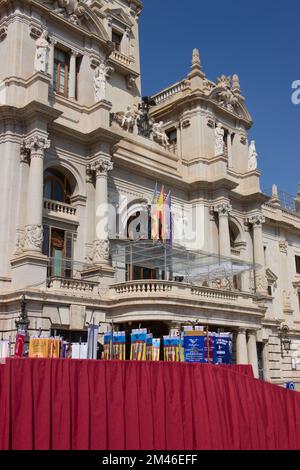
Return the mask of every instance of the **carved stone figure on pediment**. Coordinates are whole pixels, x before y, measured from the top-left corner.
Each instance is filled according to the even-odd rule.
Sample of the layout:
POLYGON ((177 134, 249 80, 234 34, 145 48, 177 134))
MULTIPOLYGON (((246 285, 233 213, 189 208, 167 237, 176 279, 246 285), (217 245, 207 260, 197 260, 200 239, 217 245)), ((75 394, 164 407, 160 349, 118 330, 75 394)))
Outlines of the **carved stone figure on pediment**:
POLYGON ((231 77, 227 77, 223 75, 218 79, 217 84, 217 88, 218 88, 222 89, 217 93, 219 104, 222 106, 230 110, 230 111, 234 111, 235 109, 239 104, 239 99, 237 95, 237 93, 234 93, 231 88, 231 77))
POLYGON ((127 109, 124 114, 122 119, 121 126, 124 130, 131 131, 133 131, 134 128, 136 123, 137 116, 137 112, 132 106, 128 106, 127 109))
POLYGON ((67 19, 71 22, 75 24, 80 24, 82 19, 84 15, 85 10, 83 4, 88 4, 88 0, 48 0, 43 2, 44 4, 53 6, 53 11, 59 15, 67 19))
POLYGON ((152 129, 152 135, 153 139, 159 143, 166 148, 167 148, 169 144, 169 140, 167 135, 165 131, 163 129, 163 121, 158 122, 160 123, 154 123, 152 129))

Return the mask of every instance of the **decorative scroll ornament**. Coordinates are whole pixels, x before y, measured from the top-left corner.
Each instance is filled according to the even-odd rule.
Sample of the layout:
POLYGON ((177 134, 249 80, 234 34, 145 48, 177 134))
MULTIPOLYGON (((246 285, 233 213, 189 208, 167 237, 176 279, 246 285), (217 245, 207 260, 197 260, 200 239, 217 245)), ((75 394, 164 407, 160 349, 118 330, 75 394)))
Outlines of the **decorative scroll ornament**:
POLYGON ((43 237, 43 227, 40 225, 30 225, 25 227, 24 248, 30 250, 39 251, 42 249, 43 237))

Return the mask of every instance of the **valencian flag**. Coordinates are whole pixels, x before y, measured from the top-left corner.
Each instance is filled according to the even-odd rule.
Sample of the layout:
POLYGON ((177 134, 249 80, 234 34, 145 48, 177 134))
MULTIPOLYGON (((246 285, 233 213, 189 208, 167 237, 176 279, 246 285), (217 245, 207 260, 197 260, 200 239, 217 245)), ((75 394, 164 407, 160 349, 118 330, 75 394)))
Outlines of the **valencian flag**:
POLYGON ((168 242, 172 245, 172 217, 171 213, 172 207, 171 193, 170 191, 166 197, 164 186, 163 185, 160 192, 158 195, 157 187, 157 183, 156 185, 153 199, 151 215, 152 231, 151 229, 153 241, 159 241, 168 242))

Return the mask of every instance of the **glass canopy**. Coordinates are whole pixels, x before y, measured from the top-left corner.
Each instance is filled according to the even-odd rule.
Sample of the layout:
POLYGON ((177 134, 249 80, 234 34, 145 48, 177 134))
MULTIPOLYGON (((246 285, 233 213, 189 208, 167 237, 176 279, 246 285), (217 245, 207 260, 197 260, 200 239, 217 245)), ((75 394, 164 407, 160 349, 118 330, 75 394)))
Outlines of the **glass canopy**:
POLYGON ((177 277, 183 278, 187 282, 193 283, 209 281, 215 279, 232 277, 248 271, 252 271, 256 266, 252 263, 243 261, 233 258, 220 256, 216 254, 198 250, 190 250, 178 245, 170 246, 161 242, 154 242, 151 240, 140 240, 136 241, 120 240, 111 240, 111 249, 113 266, 117 269, 129 265, 163 272, 166 280, 166 273, 169 273, 173 279, 177 277))

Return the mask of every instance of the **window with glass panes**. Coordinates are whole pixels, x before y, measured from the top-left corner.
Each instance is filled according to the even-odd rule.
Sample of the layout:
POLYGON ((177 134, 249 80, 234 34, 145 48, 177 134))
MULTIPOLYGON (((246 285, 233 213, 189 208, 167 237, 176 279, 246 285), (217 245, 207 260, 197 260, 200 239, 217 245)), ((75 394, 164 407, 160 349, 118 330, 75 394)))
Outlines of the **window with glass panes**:
POLYGON ((300 256, 295 256, 296 269, 296 273, 299 274, 300 274, 300 256))
POLYGON ((50 262, 48 268, 48 277, 55 277, 72 278, 73 272, 73 252, 74 232, 69 231, 45 224, 43 225, 43 254, 50 258, 50 262))
POLYGON ((68 88, 69 66, 69 60, 70 58, 68 53, 60 49, 55 48, 54 55, 54 64, 53 85, 54 91, 59 94, 63 95, 67 97, 68 95, 68 88))
POLYGON ((113 30, 112 33, 112 41, 114 45, 115 49, 115 50, 120 52, 121 50, 122 34, 118 32, 113 30))

